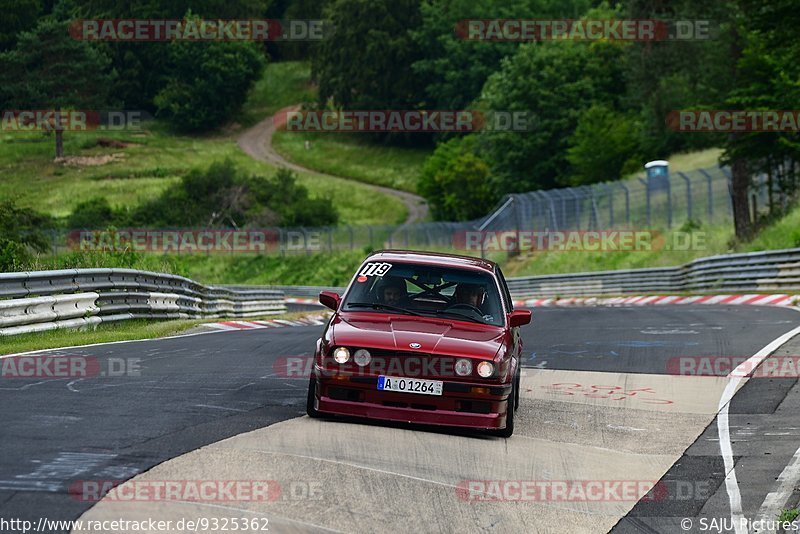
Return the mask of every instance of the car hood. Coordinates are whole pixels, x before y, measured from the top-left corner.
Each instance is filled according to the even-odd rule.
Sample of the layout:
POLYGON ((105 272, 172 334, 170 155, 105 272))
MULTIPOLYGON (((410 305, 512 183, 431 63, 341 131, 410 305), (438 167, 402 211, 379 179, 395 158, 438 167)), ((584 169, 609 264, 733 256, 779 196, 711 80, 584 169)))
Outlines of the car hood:
POLYGON ((492 360, 502 346, 504 337, 502 328, 433 318, 350 312, 345 314, 339 314, 331 324, 333 342, 337 345, 356 347, 361 346, 371 348, 442 355, 473 357, 492 360), (413 342, 422 345, 416 349, 410 347, 413 342))

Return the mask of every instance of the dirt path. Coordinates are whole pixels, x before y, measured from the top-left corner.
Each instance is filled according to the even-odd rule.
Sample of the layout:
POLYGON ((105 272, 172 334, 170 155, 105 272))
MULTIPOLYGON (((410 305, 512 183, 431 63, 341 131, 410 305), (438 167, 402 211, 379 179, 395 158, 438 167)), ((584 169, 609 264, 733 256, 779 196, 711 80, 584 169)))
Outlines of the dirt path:
MULTIPOLYGON (((267 117, 256 125, 242 133, 237 140, 238 146, 246 153, 255 159, 301 172, 324 177, 332 177, 340 179, 348 179, 342 177, 334 176, 301 166, 287 160, 272 147, 272 139, 275 129, 275 122, 272 117, 267 117)), ((358 182, 360 184, 385 194, 391 195, 401 200, 405 205, 408 211, 408 215, 403 226, 418 222, 424 221, 428 212, 428 205, 422 197, 414 194, 385 187, 358 182)), ((291 106, 278 111, 275 116, 277 117, 286 112, 299 109, 299 106, 291 106)))

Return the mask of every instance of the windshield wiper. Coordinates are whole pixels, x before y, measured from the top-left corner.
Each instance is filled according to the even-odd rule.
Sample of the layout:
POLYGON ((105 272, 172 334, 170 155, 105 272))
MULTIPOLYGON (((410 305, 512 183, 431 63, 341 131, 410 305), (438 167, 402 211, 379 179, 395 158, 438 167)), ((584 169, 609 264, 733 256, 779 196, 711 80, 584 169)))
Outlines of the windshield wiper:
POLYGON ((355 303, 347 303, 346 306, 351 307, 366 307, 374 309, 382 309, 394 311, 400 313, 408 314, 418 316, 423 316, 422 314, 400 307, 379 303, 357 302, 355 303))
POLYGON ((482 320, 479 320, 472 316, 461 313, 457 311, 447 310, 439 310, 435 312, 438 315, 445 315, 443 314, 455 315, 459 317, 462 317, 471 321, 476 322, 480 324, 486 324, 486 322, 482 320))

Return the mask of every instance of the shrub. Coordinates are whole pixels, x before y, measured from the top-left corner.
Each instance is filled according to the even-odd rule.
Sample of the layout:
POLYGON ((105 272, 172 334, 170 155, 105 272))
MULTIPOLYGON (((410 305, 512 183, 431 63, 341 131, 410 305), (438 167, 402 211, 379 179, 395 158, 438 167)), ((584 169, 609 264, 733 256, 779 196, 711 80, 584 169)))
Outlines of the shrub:
POLYGON ((418 191, 428 200, 433 216, 436 220, 469 220, 485 215, 492 207, 497 199, 490 189, 489 182, 490 168, 475 152, 475 136, 469 136, 464 138, 455 138, 438 146, 434 153, 425 162, 418 184, 418 191))
POLYGON ((68 228, 73 229, 103 229, 110 225, 114 224, 116 218, 114 212, 109 204, 107 199, 103 197, 95 197, 85 202, 79 203, 68 218, 67 223, 68 228))
POLYGON ((32 259, 31 251, 44 252, 49 248, 49 242, 47 237, 42 231, 52 223, 49 217, 27 208, 19 208, 12 200, 0 201, 0 271, 8 271, 19 270, 25 267, 32 259))

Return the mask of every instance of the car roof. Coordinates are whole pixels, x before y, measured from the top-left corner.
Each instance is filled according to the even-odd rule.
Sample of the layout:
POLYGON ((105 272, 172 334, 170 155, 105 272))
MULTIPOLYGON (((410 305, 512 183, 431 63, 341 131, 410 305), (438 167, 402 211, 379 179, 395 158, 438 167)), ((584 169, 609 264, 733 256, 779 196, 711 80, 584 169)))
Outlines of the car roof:
POLYGON ((493 274, 496 264, 489 260, 468 256, 430 252, 426 252, 405 250, 381 250, 373 253, 368 256, 364 261, 373 261, 377 260, 390 262, 394 261, 405 262, 412 262, 430 265, 468 268, 487 271, 493 274))

